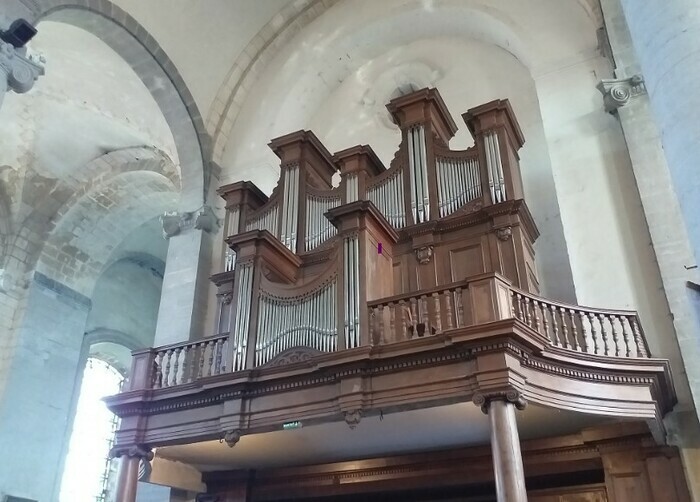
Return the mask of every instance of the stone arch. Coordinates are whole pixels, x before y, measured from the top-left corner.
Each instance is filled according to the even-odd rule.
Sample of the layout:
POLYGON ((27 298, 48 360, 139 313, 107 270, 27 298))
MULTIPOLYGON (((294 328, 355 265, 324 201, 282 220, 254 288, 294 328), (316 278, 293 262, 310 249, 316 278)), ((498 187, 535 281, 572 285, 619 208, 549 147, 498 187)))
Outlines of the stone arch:
POLYGON ((110 260, 112 252, 127 235, 142 224, 175 207, 177 203, 177 192, 169 179, 160 173, 149 171, 131 171, 117 174, 78 197, 59 211, 59 217, 43 248, 36 267, 38 271, 89 297, 98 278, 110 260))
POLYGON ((114 367, 124 376, 127 377, 130 369, 131 355, 131 351, 144 348, 140 342, 133 337, 120 331, 102 328, 98 328, 85 334, 84 342, 88 357, 94 357, 104 361, 114 367))
POLYGON ((155 148, 144 146, 111 151, 89 162, 80 169, 89 181, 76 188, 63 181, 40 198, 37 205, 24 217, 18 222, 20 226, 18 239, 26 243, 27 256, 24 265, 27 270, 31 270, 36 264, 51 233, 61 221, 65 214, 85 196, 112 182, 114 178, 124 173, 145 172, 157 173, 167 179, 172 186, 172 192, 179 192, 181 185, 180 174, 170 158, 163 152, 155 148))
POLYGON ((182 173, 182 191, 179 205, 182 210, 192 210, 201 206, 207 199, 212 167, 210 161, 211 141, 193 97, 176 67, 155 39, 135 19, 122 9, 107 0, 84 0, 80 2, 65 0, 36 0, 23 2, 15 0, 24 5, 24 10, 17 6, 9 11, 16 15, 22 14, 36 23, 46 20, 64 22, 89 31, 107 44, 129 64, 148 89, 161 110, 175 141, 182 173))

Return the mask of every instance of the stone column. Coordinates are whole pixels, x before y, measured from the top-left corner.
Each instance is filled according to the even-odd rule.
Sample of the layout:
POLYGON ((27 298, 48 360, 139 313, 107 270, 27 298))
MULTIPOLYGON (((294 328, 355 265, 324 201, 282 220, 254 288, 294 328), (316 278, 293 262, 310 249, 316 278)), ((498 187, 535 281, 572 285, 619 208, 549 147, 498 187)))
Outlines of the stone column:
POLYGON ((696 257, 700 248, 700 179, 697 175, 697 160, 700 156, 700 90, 694 83, 695 77, 700 77, 700 4, 695 0, 621 0, 624 14, 647 87, 652 108, 660 129, 664 150, 696 257))
POLYGON ((483 412, 489 416, 491 435, 491 445, 497 498, 498 502, 527 502, 527 496, 522 457, 515 413, 516 408, 524 409, 526 403, 516 391, 509 391, 503 395, 489 396, 478 394, 474 395, 474 403, 480 406, 483 412))
POLYGON ((140 465, 141 461, 150 462, 154 456, 150 449, 140 446, 134 446, 127 448, 113 450, 113 456, 121 459, 117 484, 115 502, 136 502, 136 497, 139 477, 140 465))
MULTIPOLYGON (((625 2, 621 0, 601 0, 610 55, 617 79, 602 81, 599 87, 605 97, 606 109, 617 115, 623 130, 641 201, 671 314, 675 335, 657 339, 654 355, 670 359, 674 373, 679 403, 665 419, 668 443, 679 446, 690 488, 695 497, 700 499, 700 453, 698 447, 700 435, 696 414, 700 406, 700 366, 694 363, 700 358, 700 348, 697 343, 697 334, 700 324, 688 284, 700 282, 700 273, 697 267, 698 249, 693 247, 692 230, 688 224, 687 212, 682 206, 679 194, 675 158, 668 149, 669 134, 684 132, 689 139, 698 132, 696 124, 686 131, 668 129, 658 110, 660 94, 668 93, 670 82, 683 87, 673 97, 692 114, 695 110, 686 99, 698 94, 692 85, 684 85, 688 80, 677 80, 669 73, 669 82, 661 82, 658 73, 648 75, 649 54, 640 62, 643 52, 650 51, 651 47, 640 48, 640 35, 636 29, 632 34, 628 28, 638 27, 639 19, 625 19, 651 12, 650 5, 658 6, 660 2, 625 2)), ((653 13, 660 19, 648 19, 661 25, 670 23, 666 7, 676 9, 681 2, 663 2, 664 9, 653 13)), ((683 71, 699 66, 693 58, 683 65, 683 71)), ((675 38, 686 39, 689 34, 679 27, 675 38)), ((687 176, 683 183, 697 183, 695 175, 687 176)), ((678 17, 673 21, 681 24, 694 21, 678 17)), ((658 34, 650 32, 642 35, 650 39, 658 34)))
POLYGON ((16 48, 10 44, 0 40, 0 107, 1 109, 4 96, 8 90, 12 90, 18 93, 23 93, 29 91, 33 86, 35 81, 39 76, 44 74, 43 59, 27 55, 26 48, 16 48))
POLYGON ((169 243, 154 342, 154 346, 158 346, 186 341, 204 336, 203 329, 208 295, 212 241, 219 222, 209 206, 205 206, 197 211, 165 214, 161 218, 164 236, 169 239, 169 243))

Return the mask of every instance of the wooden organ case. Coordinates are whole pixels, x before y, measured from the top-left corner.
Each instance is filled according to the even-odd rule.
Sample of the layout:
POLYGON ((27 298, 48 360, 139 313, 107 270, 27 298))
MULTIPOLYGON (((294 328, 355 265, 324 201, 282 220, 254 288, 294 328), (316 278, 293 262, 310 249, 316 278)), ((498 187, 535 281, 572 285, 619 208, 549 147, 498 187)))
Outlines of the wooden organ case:
MULTIPOLYGON (((281 360, 412 338, 478 322, 463 305, 468 300, 460 286, 468 277, 472 283, 482 274, 499 273, 519 289, 536 294, 539 290, 533 246, 539 233, 524 200, 518 152, 525 140, 508 100, 496 100, 469 110, 462 116, 474 140, 474 146, 458 152, 448 147, 457 129, 437 89, 424 89, 394 99, 386 106, 401 131, 401 145, 387 169, 368 145, 355 146, 331 155, 311 131, 298 131, 273 140, 269 145, 281 161, 279 183, 268 198, 251 182, 239 182, 221 187, 218 192, 226 202, 225 239, 229 249, 222 272, 211 277, 218 289, 218 332, 229 333, 226 365, 231 372, 277 363, 281 360), (340 186, 333 187, 333 175, 340 172, 340 186)), ((478 294, 478 288, 471 287, 469 294, 478 294)))

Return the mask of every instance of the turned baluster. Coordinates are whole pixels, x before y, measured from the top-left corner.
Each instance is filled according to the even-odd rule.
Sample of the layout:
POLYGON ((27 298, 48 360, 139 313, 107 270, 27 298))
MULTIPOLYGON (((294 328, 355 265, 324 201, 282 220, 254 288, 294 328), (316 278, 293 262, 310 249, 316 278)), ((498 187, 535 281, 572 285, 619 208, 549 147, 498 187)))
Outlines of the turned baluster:
POLYGON ((206 344, 204 343, 200 343, 198 344, 199 352, 199 365, 198 378, 202 378, 204 374, 204 363, 206 356, 206 344))
POLYGON ((214 359, 215 357, 214 342, 208 340, 207 345, 209 348, 208 372, 208 376, 212 376, 213 374, 214 359))
POLYGON ((159 351, 156 356, 156 368, 154 380, 154 388, 157 389, 162 387, 162 379, 163 375, 162 370, 164 358, 164 353, 161 351, 159 351))
POLYGON ((376 322, 378 323, 379 331, 378 329, 379 339, 377 340, 378 344, 385 344, 384 321, 384 305, 378 305, 376 311, 376 322))
POLYGON ((525 320, 526 324, 530 327, 532 327, 531 319, 530 302, 530 298, 526 296, 525 299, 525 320))
POLYGON ((396 341, 396 322, 395 315, 396 315, 395 311, 396 307, 394 303, 390 301, 389 306, 389 331, 391 338, 391 342, 396 341))
POLYGON ((223 344, 223 340, 222 339, 218 339, 215 343, 216 356, 215 373, 217 375, 221 373, 222 351, 223 344))
POLYGON ((547 309, 545 304, 540 302, 540 306, 542 314, 542 322, 544 334, 547 338, 551 340, 551 336, 549 332, 548 309, 547 309))
POLYGON ((167 360, 164 374, 163 383, 163 387, 167 387, 170 386, 170 373, 172 353, 172 349, 167 349, 166 354, 167 360))
POLYGON ((590 335, 589 330, 586 329, 586 317, 583 311, 577 311, 581 325, 583 346, 583 351, 587 353, 591 353, 592 345, 589 338, 590 335))
POLYGON ((581 352, 581 346, 579 342, 579 336, 576 322, 575 311, 572 309, 568 309, 568 317, 570 320, 572 328, 572 335, 574 342, 574 350, 581 352))
POLYGON ((627 357, 631 357, 633 344, 632 335, 632 328, 628 317, 623 315, 620 319, 622 328, 625 345, 626 349, 625 356, 627 357))
POLYGON ((173 385, 176 385, 180 383, 178 378, 179 374, 178 372, 179 368, 179 362, 182 349, 178 347, 174 350, 174 354, 173 377, 173 385))
POLYGON ((419 317, 419 321, 423 323, 426 328, 426 332, 428 331, 430 323, 428 303, 428 298, 426 295, 422 295, 419 299, 419 310, 420 314, 419 317))
POLYGON ((400 300, 399 305, 401 316, 401 339, 404 340, 408 339, 407 332, 407 315, 408 309, 404 300, 400 300))
POLYGON ((533 314, 534 320, 534 329, 538 332, 539 332, 540 326, 540 318, 539 314, 540 308, 540 304, 537 300, 533 299, 532 305, 534 316, 533 314))
POLYGON ((552 325, 552 332, 554 344, 556 346, 561 346, 559 336, 557 319, 556 312, 556 307, 553 305, 549 305, 549 310, 551 315, 552 325))
POLYGON ((562 324, 562 335, 564 339, 564 344, 567 349, 571 349, 572 345, 569 339, 568 329, 566 315, 566 311, 563 307, 559 307, 558 311, 560 315, 562 324))
POLYGON ((621 339, 617 323, 618 319, 621 323, 621 319, 615 315, 610 315, 610 322, 612 329, 612 341, 614 345, 615 351, 615 356, 621 356, 621 352, 622 339, 621 339))
POLYGON ((605 320, 606 318, 604 314, 600 313, 599 312, 598 317, 600 321, 601 331, 604 349, 604 355, 610 355, 609 334, 606 325, 605 320))
POLYGON ((411 317, 410 317, 412 328, 411 338, 418 336, 417 329, 418 319, 417 304, 417 300, 413 296, 410 300, 410 309, 411 317))
POLYGON ((465 325, 463 303, 462 292, 462 288, 458 287, 455 291, 456 316, 456 327, 464 327, 465 325))
POLYGON ((596 328, 596 323, 597 317, 591 312, 587 313, 589 321, 591 330, 591 334, 594 344, 594 354, 600 354, 600 346, 596 328))
POLYGON ((191 345, 185 345, 182 350, 182 354, 181 358, 182 362, 181 370, 180 371, 182 376, 181 379, 181 383, 188 383, 189 381, 188 370, 191 366, 190 361, 191 358, 190 353, 191 349, 191 345))
POLYGON ((197 344, 191 344, 189 352, 190 352, 189 371, 189 380, 190 382, 194 381, 197 377, 198 364, 197 363, 197 355, 198 353, 197 344))
POLYGON ((442 318, 441 320, 442 315, 441 311, 440 298, 438 292, 432 293, 435 312, 435 329, 438 334, 442 332, 442 318))
POLYGON ((452 300, 450 291, 449 291, 444 294, 445 301, 446 317, 447 329, 449 330, 453 328, 453 321, 452 317, 453 315, 451 302, 452 300))
POLYGON ((631 317, 631 322, 635 344, 637 351, 637 357, 648 357, 648 355, 641 332, 638 322, 637 316, 631 317))

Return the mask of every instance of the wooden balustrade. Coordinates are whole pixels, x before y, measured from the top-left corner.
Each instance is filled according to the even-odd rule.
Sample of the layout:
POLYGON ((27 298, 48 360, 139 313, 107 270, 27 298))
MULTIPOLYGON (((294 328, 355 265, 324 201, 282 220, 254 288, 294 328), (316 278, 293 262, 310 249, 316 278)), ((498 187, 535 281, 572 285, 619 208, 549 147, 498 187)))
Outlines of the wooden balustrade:
POLYGON ((464 281, 429 289, 423 290, 417 293, 405 294, 368 302, 370 334, 370 339, 374 345, 391 343, 426 336, 439 334, 446 330, 463 327, 469 325, 471 317, 468 299, 468 281, 464 281))
POLYGON ((554 346, 585 353, 619 357, 650 357, 637 312, 632 311, 608 310, 569 305, 545 299, 514 288, 511 293, 513 316, 544 336, 554 346))
POLYGON ((221 374, 227 371, 225 354, 228 350, 228 334, 218 335, 218 336, 201 340, 165 346, 154 349, 153 354, 154 373, 153 378, 153 389, 165 388, 192 382, 200 378, 221 374))

